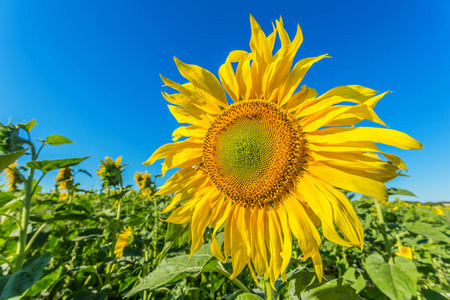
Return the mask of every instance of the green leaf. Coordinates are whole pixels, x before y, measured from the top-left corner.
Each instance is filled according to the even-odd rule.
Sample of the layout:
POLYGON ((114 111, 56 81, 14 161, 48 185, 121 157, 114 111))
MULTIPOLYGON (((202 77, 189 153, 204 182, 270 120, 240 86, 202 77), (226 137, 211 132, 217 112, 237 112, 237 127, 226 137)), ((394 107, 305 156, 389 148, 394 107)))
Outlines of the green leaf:
POLYGON ((261 300, 264 298, 262 298, 257 295, 249 293, 242 293, 244 294, 240 294, 236 299, 237 300, 261 300))
POLYGON ((410 285, 412 295, 416 295, 417 291, 417 284, 419 276, 419 274, 415 265, 413 261, 409 259, 404 257, 399 256, 394 258, 394 264, 400 268, 409 278, 413 283, 414 284, 410 285))
POLYGON ((41 292, 50 288, 59 278, 64 267, 60 266, 59 268, 49 274, 45 276, 39 280, 29 289, 27 291, 24 296, 34 296, 41 292))
POLYGON ((0 207, 1 207, 6 203, 15 198, 14 194, 10 192, 0 192, 0 207))
POLYGON ((57 135, 52 135, 47 137, 45 141, 45 143, 53 145, 60 145, 64 144, 73 143, 72 141, 61 135, 59 135, 55 134, 57 135))
POLYGON ((394 300, 409 300, 415 292, 416 288, 416 282, 413 282, 410 277, 405 273, 410 270, 404 270, 398 265, 386 263, 381 255, 377 253, 368 256, 365 263, 367 273, 375 284, 385 295, 394 300))
POLYGON ((302 294, 302 300, 324 300, 333 299, 337 300, 342 299, 356 299, 360 300, 362 299, 350 285, 341 278, 328 281, 323 281, 320 285, 315 284, 307 288, 302 294))
POLYGON ((69 211, 61 211, 55 214, 53 218, 47 219, 46 222, 51 223, 51 222, 60 221, 74 221, 83 220, 88 218, 88 215, 84 213, 77 211, 71 211, 67 210, 69 211))
POLYGON ((61 159, 53 160, 31 161, 26 164, 29 168, 41 170, 44 174, 52 170, 76 165, 90 157, 84 157, 82 158, 75 158, 61 159))
POLYGON ((349 283, 340 278, 328 281, 319 282, 315 273, 302 270, 300 271, 295 271, 290 275, 288 277, 288 282, 281 287, 280 288, 280 292, 286 299, 299 300, 316 300, 339 299, 362 299, 351 286, 349 283))
POLYGON ((31 261, 27 261, 21 269, 10 277, 0 297, 0 300, 5 300, 14 297, 20 296, 31 287, 39 280, 43 273, 44 268, 47 266, 51 259, 50 253, 46 253, 41 256, 31 261))
POLYGON ((440 227, 434 227, 429 224, 417 222, 418 223, 409 223, 405 224, 405 228, 406 227, 408 231, 425 236, 426 238, 441 241, 446 243, 450 243, 450 238, 442 231, 440 227))
POLYGON ((356 291, 358 293, 364 289, 366 285, 366 283, 363 276, 358 276, 360 277, 356 278, 356 274, 357 272, 356 268, 352 267, 351 267, 346 270, 342 277, 346 280, 351 283, 351 285, 356 291))
POLYGON ((210 251, 210 244, 205 244, 195 253, 189 259, 189 255, 181 255, 176 257, 164 259, 157 268, 146 277, 139 284, 126 294, 126 297, 130 297, 139 292, 145 290, 151 290, 187 277, 196 277, 201 273, 203 268, 213 257, 210 251))
POLYGON ((404 189, 391 188, 389 189, 388 190, 388 195, 400 195, 409 196, 418 197, 415 194, 409 191, 404 189))
POLYGON ((184 280, 179 281, 174 287, 170 289, 170 292, 167 298, 167 300, 183 300, 187 294, 190 286, 191 285, 187 284, 187 280, 186 279, 182 279, 184 280))
POLYGON ((37 124, 37 121, 36 120, 33 120, 29 121, 29 122, 25 124, 19 123, 21 124, 17 124, 18 127, 28 132, 30 132, 33 127, 37 124))
POLYGON ((433 290, 427 289, 421 291, 422 294, 426 300, 447 300, 449 299, 443 296, 443 295, 433 290))
POLYGON ((25 153, 27 149, 23 149, 19 151, 4 155, 0 155, 0 172, 4 170, 5 169, 16 160, 25 153))

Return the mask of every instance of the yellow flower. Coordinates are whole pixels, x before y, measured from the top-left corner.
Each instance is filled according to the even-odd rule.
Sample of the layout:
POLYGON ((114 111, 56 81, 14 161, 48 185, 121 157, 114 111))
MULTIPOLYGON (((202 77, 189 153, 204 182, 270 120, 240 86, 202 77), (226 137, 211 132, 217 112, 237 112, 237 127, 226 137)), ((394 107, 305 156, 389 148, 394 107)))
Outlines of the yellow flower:
MULTIPOLYGON (((398 256, 402 256, 411 260, 413 260, 413 255, 414 249, 411 247, 407 247, 402 245, 397 251, 395 254, 398 256), (400 250, 401 247, 401 252, 400 250)), ((398 244, 395 245, 398 247, 398 244)))
POLYGON ((423 205, 421 203, 417 203, 417 207, 421 207, 423 205))
POLYGON ((432 212, 436 214, 441 216, 442 215, 444 214, 443 210, 441 208, 437 207, 433 208, 432 207, 432 212))
POLYGON ((16 191, 18 190, 17 186, 18 184, 22 184, 23 182, 22 178, 19 176, 19 172, 18 165, 17 161, 10 165, 5 169, 4 170, 1 175, 3 175, 5 180, 7 181, 8 189, 8 191, 16 191))
POLYGON ((122 170, 124 165, 120 165, 122 160, 120 155, 114 162, 109 156, 105 158, 105 161, 101 160, 100 169, 97 169, 97 175, 101 178, 103 187, 116 186, 120 184, 122 180, 122 170))
POLYGON ((392 205, 392 207, 391 207, 393 211, 396 211, 400 208, 396 205, 392 205))
POLYGON ((140 189, 143 189, 150 186, 152 182, 151 181, 151 174, 148 173, 148 171, 146 171, 143 173, 137 171, 135 174, 134 178, 136 182, 140 189))
POLYGON ((69 196, 70 195, 66 192, 62 192, 60 195, 60 199, 62 200, 66 200, 69 196))
POLYGON ((386 94, 361 86, 353 85, 337 87, 319 96, 315 90, 304 85, 298 90, 301 81, 312 64, 328 56, 324 55, 300 60, 291 68, 297 51, 303 39, 299 26, 292 42, 279 19, 273 32, 267 37, 252 16, 250 51, 232 51, 219 70, 220 82, 212 73, 198 66, 186 64, 175 58, 179 71, 189 82, 181 85, 162 77, 164 84, 180 92, 173 94, 162 93, 165 99, 176 106, 168 107, 178 122, 191 124, 177 128, 173 134, 175 141, 182 137, 187 139, 161 146, 144 164, 153 164, 157 159, 165 158, 162 169, 163 175, 169 168, 180 168, 161 188, 155 195, 175 194, 172 201, 162 213, 169 211, 181 204, 166 221, 179 224, 190 221, 191 255, 204 244, 203 234, 207 226, 214 225, 211 248, 213 254, 222 261, 232 258, 233 271, 231 279, 236 277, 247 264, 256 281, 256 274, 270 277, 272 287, 279 276, 285 279, 292 252, 292 234, 296 237, 303 254, 302 260, 312 258, 318 278, 322 279, 323 267, 319 251, 321 238, 315 226, 321 226, 325 238, 341 245, 363 247, 363 229, 348 199, 336 187, 384 200, 389 196, 384 183, 398 176, 399 169, 407 170, 404 162, 397 156, 382 152, 375 143, 381 143, 405 149, 423 148, 421 144, 406 134, 390 129, 352 126, 366 119, 384 125, 372 108, 386 94), (223 254, 215 236, 218 229, 224 224, 223 254), (272 55, 277 32, 281 42, 281 50, 272 55), (337 233, 336 227, 348 239, 344 239, 337 233), (227 95, 233 102, 228 104, 227 95))
POLYGON ((73 187, 73 179, 74 181, 73 172, 70 166, 66 168, 61 168, 58 172, 57 176, 53 178, 56 180, 56 184, 59 184, 59 188, 62 190, 67 190, 73 187))
POLYGON ((132 231, 130 227, 126 226, 124 226, 124 231, 117 235, 117 238, 114 250, 114 255, 118 258, 123 256, 123 252, 124 248, 130 245, 133 232, 132 231))

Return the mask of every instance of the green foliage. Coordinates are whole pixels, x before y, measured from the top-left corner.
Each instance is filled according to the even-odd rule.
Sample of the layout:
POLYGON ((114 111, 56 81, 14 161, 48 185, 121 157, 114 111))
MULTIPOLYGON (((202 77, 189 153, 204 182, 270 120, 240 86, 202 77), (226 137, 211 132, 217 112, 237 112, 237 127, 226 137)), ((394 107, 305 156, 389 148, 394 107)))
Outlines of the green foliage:
POLYGON ((70 143, 74 143, 72 141, 61 135, 59 135, 55 134, 55 135, 48 136, 45 141, 45 143, 52 145, 61 145, 70 143))
POLYGON ((27 167, 35 169, 37 169, 43 172, 44 174, 56 169, 71 167, 80 163, 90 157, 85 157, 81 158, 71 158, 65 159, 49 160, 35 161, 31 161, 27 163, 27 167))
POLYGON ((23 149, 12 153, 6 154, 0 154, 0 172, 4 170, 5 169, 16 160, 26 152, 26 149, 23 149))

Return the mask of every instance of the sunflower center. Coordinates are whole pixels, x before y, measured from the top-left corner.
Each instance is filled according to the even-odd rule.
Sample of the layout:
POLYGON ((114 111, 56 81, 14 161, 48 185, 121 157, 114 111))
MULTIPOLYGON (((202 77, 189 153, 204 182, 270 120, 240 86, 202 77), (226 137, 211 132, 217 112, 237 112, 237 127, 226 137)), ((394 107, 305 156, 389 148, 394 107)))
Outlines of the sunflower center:
POLYGON ((279 200, 288 190, 305 161, 305 148, 303 136, 298 122, 274 105, 265 101, 253 100, 236 103, 232 105, 215 119, 207 133, 203 147, 203 163, 212 181, 227 197, 246 205, 254 205, 279 200))

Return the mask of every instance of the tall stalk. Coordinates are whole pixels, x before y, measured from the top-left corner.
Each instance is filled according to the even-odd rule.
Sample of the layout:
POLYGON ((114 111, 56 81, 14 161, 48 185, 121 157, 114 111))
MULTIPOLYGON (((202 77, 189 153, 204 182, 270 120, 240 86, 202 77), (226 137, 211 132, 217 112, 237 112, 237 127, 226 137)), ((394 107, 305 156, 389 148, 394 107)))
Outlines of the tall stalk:
MULTIPOLYGON (((19 240, 17 250, 17 256, 14 267, 14 273, 20 270, 25 260, 27 241, 28 228, 31 206, 31 201, 33 194, 33 185, 34 169, 30 168, 28 173, 28 177, 25 183, 25 197, 23 201, 22 215, 20 232, 19 233, 19 240)), ((35 148, 30 139, 28 140, 32 153, 32 157, 31 161, 37 160, 37 156, 35 148)))
POLYGON ((389 239, 387 235, 386 227, 380 203, 379 202, 375 197, 374 200, 375 206, 377 210, 378 221, 379 220, 380 229, 384 239, 386 250, 388 257, 388 261, 389 263, 393 263, 393 259, 391 245, 389 239))

